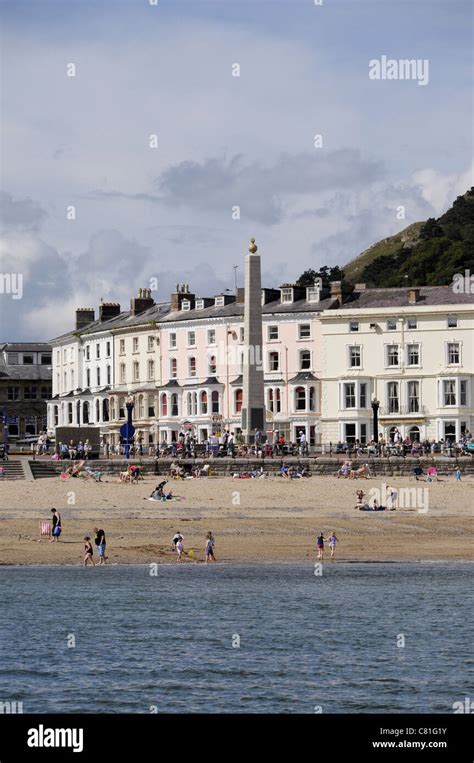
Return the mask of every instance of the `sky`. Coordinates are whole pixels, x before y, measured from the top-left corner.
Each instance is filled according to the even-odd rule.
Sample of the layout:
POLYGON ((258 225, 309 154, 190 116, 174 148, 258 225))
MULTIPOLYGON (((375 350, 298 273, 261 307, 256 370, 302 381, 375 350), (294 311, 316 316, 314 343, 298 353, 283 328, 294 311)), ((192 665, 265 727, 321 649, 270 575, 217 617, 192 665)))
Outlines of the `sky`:
POLYGON ((130 298, 156 278, 155 301, 167 301, 177 282, 187 282, 196 296, 211 296, 234 285, 234 265, 241 286, 249 238, 255 237, 262 258, 263 284, 268 287, 295 280, 305 269, 347 263, 370 245, 419 220, 441 214, 472 185, 472 5, 462 0, 272 0, 101 0, 0 0, 2 41, 1 110, 1 274, 22 274, 23 298, 0 292, 1 341, 45 341, 72 328, 75 308, 117 300, 127 310, 130 298), (415 79, 370 79, 369 61, 394 58, 428 61, 428 84, 415 79))

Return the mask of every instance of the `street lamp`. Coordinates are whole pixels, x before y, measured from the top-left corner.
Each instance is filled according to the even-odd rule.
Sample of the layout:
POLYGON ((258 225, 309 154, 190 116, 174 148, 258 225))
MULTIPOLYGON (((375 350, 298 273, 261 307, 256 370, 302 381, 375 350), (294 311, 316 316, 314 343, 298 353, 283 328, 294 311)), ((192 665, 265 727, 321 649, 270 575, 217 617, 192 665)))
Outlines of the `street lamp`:
POLYGON ((123 435, 125 439, 125 458, 129 460, 130 454, 130 439, 134 436, 135 429, 132 423, 132 413, 134 406, 134 399, 132 395, 129 395, 126 400, 127 420, 126 424, 122 428, 123 435))
POLYGON ((380 401, 377 400, 377 398, 374 398, 371 403, 373 414, 373 440, 378 447, 378 412, 380 404, 380 401))

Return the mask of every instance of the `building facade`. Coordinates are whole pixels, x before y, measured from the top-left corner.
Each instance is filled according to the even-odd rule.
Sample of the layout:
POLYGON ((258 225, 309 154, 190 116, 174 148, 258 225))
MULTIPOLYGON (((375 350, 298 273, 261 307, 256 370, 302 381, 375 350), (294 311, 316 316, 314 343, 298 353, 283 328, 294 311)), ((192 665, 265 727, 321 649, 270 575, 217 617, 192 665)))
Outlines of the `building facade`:
POLYGON ((47 427, 47 402, 52 396, 52 367, 51 346, 46 343, 1 343, 0 348, 0 408, 9 440, 15 441, 30 435, 37 435, 47 427))
POLYGON ((148 289, 141 289, 126 312, 114 304, 100 305, 98 320, 90 309, 77 310, 75 331, 53 340, 53 397, 49 404, 49 426, 92 424, 100 427, 104 440, 117 445, 126 416, 125 398, 134 395, 133 421, 143 445, 176 441, 182 431, 192 432, 200 443, 227 430, 238 433, 241 428, 244 363, 253 361, 263 367, 266 417, 265 428, 270 441, 278 433, 296 443, 302 431, 311 445, 327 447, 339 441, 364 443, 372 440, 372 399, 379 399, 379 431, 389 440, 396 429, 414 439, 457 439, 473 426, 473 354, 474 306, 471 294, 455 294, 450 287, 423 287, 419 289, 366 289, 362 284, 347 292, 341 282, 334 282, 328 290, 291 284, 261 289, 263 347, 247 347, 244 329, 244 289, 208 297, 198 297, 185 285, 178 286, 167 302, 155 303, 148 289))
POLYGON ((379 431, 387 441, 393 438, 395 429, 412 440, 457 440, 473 426, 474 359, 473 355, 474 315, 473 294, 455 294, 450 287, 437 286, 412 289, 372 289, 358 288, 336 309, 325 311, 321 316, 323 347, 323 381, 321 421, 323 442, 369 442, 373 437, 371 401, 375 398, 379 401, 378 415, 379 431))

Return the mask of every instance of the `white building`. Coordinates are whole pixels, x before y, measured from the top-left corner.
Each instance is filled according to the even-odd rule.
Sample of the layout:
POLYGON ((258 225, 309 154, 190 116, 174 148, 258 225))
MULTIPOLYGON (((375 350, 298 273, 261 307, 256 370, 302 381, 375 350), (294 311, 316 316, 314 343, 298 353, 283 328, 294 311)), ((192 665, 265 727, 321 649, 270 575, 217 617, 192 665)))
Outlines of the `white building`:
MULTIPOLYGON (((261 352, 264 375, 267 434, 278 431, 294 443, 302 430, 311 445, 372 440, 373 433, 372 399, 379 399, 379 431, 389 440, 395 428, 412 439, 456 440, 473 426, 473 351, 474 307, 472 294, 457 294, 449 287, 424 287, 417 289, 366 289, 362 284, 347 292, 338 281, 327 291, 285 283, 278 289, 262 289, 263 346, 261 352)), ((176 440, 182 430, 193 431, 199 442, 226 429, 237 432, 241 425, 243 363, 247 351, 243 326, 243 289, 210 297, 197 297, 184 285, 172 294, 169 302, 155 304, 148 289, 140 289, 125 312, 115 303, 101 304, 97 321, 92 309, 77 310, 75 330, 53 341, 53 398, 49 404, 49 426, 94 424, 111 443, 117 443, 126 416, 125 397, 134 395, 133 421, 145 444, 176 440)))
POLYGON ((456 440, 473 426, 474 320, 473 294, 455 294, 448 286, 425 287, 410 289, 366 289, 357 287, 338 308, 324 311, 321 315, 323 354, 321 426, 323 442, 369 442, 373 436, 371 400, 379 399, 379 430, 388 441, 396 428, 412 439, 456 440))

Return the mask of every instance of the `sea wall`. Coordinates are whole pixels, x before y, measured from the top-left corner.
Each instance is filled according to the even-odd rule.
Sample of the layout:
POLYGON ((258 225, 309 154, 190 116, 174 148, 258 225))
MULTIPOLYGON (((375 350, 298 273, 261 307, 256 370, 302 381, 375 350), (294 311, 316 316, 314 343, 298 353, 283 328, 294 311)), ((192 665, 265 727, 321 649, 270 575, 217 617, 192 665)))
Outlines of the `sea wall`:
MULTIPOLYGON (((186 469, 190 470, 209 462, 212 476, 230 476, 260 469, 263 465, 264 472, 269 475, 277 475, 283 462, 291 466, 301 465, 312 475, 336 475, 345 458, 333 457, 304 458, 291 457, 284 459, 279 458, 267 459, 233 459, 229 458, 203 459, 182 459, 178 463, 186 469)), ((474 459, 469 456, 462 458, 425 458, 421 459, 394 457, 352 460, 352 469, 358 469, 367 463, 372 477, 387 476, 412 476, 414 468, 420 464, 425 470, 428 466, 435 466, 440 475, 452 475, 458 465, 462 473, 474 475, 474 459)), ((117 475, 131 464, 140 464, 145 474, 154 474, 158 476, 168 476, 171 464, 174 459, 165 458, 156 460, 144 458, 133 458, 128 461, 124 459, 105 459, 90 461, 90 467, 105 474, 117 475)), ((67 460, 60 462, 47 461, 42 459, 28 461, 35 476, 53 476, 60 473, 74 463, 67 460)))

